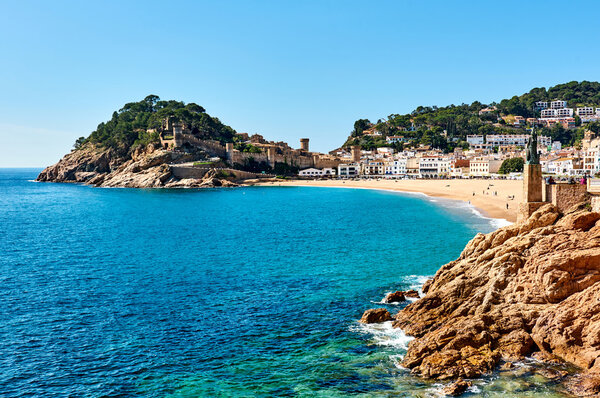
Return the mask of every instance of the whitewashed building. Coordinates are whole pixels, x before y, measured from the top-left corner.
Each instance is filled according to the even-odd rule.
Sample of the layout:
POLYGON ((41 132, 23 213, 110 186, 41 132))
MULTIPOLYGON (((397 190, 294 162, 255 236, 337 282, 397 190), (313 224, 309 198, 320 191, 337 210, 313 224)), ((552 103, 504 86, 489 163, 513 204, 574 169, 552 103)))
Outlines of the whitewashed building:
POLYGON ((316 168, 310 168, 299 171, 299 176, 306 177, 330 176, 334 176, 336 173, 335 169, 331 168, 318 169, 316 168))
POLYGON ((470 174, 473 176, 489 176, 490 174, 494 174, 498 172, 501 165, 503 161, 501 160, 490 159, 482 158, 475 158, 470 161, 470 174))
POLYGON ((338 176, 343 178, 354 177, 358 176, 360 173, 360 164, 356 163, 352 163, 348 164, 342 164, 338 165, 338 176))
POLYGON ((581 117, 584 116, 593 116, 595 112, 593 107, 580 107, 576 109, 576 114, 581 117))
POLYGON ((574 158, 554 158, 543 162, 539 162, 542 164, 542 171, 546 173, 561 175, 572 175, 574 167, 574 158))
POLYGON ((385 175, 406 175, 407 173, 407 168, 406 170, 407 163, 407 159, 403 158, 399 159, 397 159, 392 161, 386 162, 385 167, 385 175))
POLYGON ((467 143, 471 146, 480 145, 484 144, 484 136, 482 135, 467 135, 467 143))

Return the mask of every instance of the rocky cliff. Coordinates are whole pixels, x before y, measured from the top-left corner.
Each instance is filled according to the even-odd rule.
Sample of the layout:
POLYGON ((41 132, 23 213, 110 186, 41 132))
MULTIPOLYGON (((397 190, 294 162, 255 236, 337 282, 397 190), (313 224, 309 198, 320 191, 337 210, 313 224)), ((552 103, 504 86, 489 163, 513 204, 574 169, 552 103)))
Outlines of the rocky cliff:
POLYGON ((565 383, 573 394, 580 395, 600 394, 600 213, 591 212, 585 203, 574 207, 562 215, 549 203, 539 209, 525 223, 508 226, 486 235, 480 234, 470 241, 458 259, 445 265, 423 287, 424 297, 407 306, 395 316, 394 326, 416 338, 410 343, 402 364, 416 375, 440 379, 473 378, 490 372, 501 363, 514 361, 529 356, 548 361, 557 360, 573 364, 581 370, 579 374, 566 377, 565 383))
POLYGON ((173 174, 171 164, 195 161, 199 159, 200 154, 162 150, 150 144, 145 148, 140 147, 125 154, 121 154, 112 149, 106 149, 88 144, 82 148, 71 152, 58 162, 42 171, 38 177, 37 181, 56 182, 67 182, 84 183, 102 187, 169 188, 185 188, 227 186, 234 186, 238 185, 224 178, 217 178, 217 174, 214 170, 210 171, 201 179, 192 178, 180 179, 173 174))

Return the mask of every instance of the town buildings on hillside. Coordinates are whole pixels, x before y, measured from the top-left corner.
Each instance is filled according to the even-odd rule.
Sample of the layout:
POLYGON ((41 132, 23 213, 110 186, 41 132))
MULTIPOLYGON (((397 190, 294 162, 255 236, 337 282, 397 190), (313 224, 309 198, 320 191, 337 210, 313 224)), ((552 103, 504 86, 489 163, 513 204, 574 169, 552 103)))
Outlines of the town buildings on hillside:
MULTIPOLYGON (((465 150, 457 148, 450 154, 425 146, 395 152, 392 148, 378 148, 374 150, 362 150, 354 146, 351 152, 341 148, 335 151, 335 155, 340 161, 338 167, 320 171, 310 168, 300 172, 300 176, 309 177, 331 177, 335 175, 339 178, 456 178, 489 177, 497 174, 504 160, 517 157, 525 158, 525 148, 529 139, 529 134, 515 135, 494 134, 496 135, 471 135, 466 138, 470 148, 465 150)), ((538 149, 543 172, 563 176, 578 176, 587 175, 592 176, 600 172, 600 138, 596 138, 592 132, 586 131, 581 148, 563 148, 559 142, 553 142, 548 136, 538 136, 538 149)))

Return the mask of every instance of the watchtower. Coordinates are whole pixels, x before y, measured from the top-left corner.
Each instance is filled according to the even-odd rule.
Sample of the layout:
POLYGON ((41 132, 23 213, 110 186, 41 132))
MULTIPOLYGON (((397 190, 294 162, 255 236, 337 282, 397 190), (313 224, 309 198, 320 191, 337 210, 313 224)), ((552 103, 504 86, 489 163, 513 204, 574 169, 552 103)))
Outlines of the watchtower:
POLYGON ((274 168, 275 166, 275 155, 276 151, 275 147, 271 146, 267 148, 267 159, 270 166, 270 167, 274 168))
POLYGON ((233 164, 233 158, 234 144, 229 142, 225 144, 226 148, 226 157, 229 164, 233 164))
POLYGON ((307 152, 309 151, 309 139, 307 138, 301 138, 300 141, 300 149, 307 152))
POLYGON ((355 162, 359 162, 361 158, 361 147, 358 145, 356 145, 351 147, 351 151, 352 161, 355 162))

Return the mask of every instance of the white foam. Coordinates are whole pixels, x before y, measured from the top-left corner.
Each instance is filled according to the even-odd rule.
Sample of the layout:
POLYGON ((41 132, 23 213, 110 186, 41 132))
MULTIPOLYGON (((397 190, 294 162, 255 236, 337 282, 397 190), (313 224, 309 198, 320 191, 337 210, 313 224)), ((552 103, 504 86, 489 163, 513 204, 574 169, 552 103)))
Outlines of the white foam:
POLYGON ((382 346, 389 346, 401 349, 406 350, 410 341, 414 339, 414 337, 407 336, 401 329, 392 327, 392 321, 382 322, 384 323, 370 324, 354 323, 349 330, 358 332, 362 334, 367 334, 372 336, 375 343, 382 346))
MULTIPOLYGON (((405 282, 409 284, 409 290, 414 290, 418 291, 420 296, 424 296, 422 289, 424 283, 434 276, 420 275, 408 275, 403 278, 405 282)), ((412 301, 416 301, 416 298, 407 298, 412 301)))
POLYGON ((483 391, 476 385, 472 385, 472 386, 468 388, 468 391, 472 393, 477 394, 481 393, 483 391))

